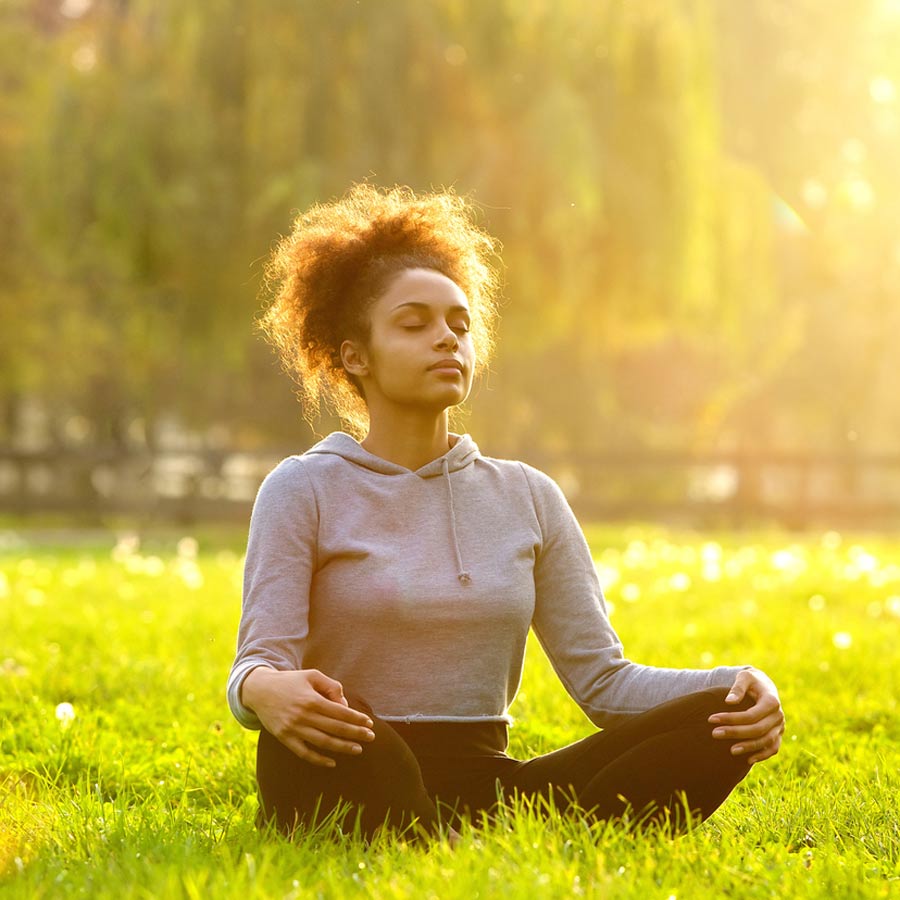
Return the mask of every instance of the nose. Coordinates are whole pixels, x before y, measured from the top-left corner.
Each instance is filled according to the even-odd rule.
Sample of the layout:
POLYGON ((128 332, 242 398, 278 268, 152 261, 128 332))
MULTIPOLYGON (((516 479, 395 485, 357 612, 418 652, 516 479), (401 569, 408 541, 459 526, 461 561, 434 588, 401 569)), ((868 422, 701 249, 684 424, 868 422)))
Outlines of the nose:
POLYGON ((456 350, 459 342, 456 333, 448 326, 444 323, 440 333, 435 342, 435 348, 456 350))

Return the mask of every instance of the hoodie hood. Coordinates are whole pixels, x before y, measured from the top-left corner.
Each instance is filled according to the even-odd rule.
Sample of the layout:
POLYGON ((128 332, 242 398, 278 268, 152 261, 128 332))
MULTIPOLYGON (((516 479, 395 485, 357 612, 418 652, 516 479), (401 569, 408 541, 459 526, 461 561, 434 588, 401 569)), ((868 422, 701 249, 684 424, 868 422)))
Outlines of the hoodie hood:
POLYGON ((355 438, 343 432, 334 432, 305 452, 309 455, 318 454, 335 455, 375 473, 388 476, 409 474, 410 472, 422 478, 432 478, 458 471, 472 464, 481 454, 473 439, 467 434, 463 435, 449 434, 454 443, 447 453, 414 471, 368 452, 355 438))

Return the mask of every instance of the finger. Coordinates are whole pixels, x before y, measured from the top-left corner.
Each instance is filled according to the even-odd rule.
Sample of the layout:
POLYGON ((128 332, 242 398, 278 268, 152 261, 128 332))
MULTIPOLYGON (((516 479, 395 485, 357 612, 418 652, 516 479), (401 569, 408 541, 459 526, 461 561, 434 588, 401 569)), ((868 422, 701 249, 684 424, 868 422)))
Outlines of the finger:
POLYGON ((314 669, 309 671, 309 682, 316 691, 329 699, 346 707, 348 704, 343 694, 342 684, 338 681, 327 676, 318 670, 314 669))
POLYGON ((309 707, 313 712, 325 718, 338 720, 359 726, 371 728, 374 724, 371 718, 365 713, 320 695, 310 702, 309 707))
POLYGON ((731 704, 739 703, 744 698, 746 691, 746 686, 743 685, 736 681, 725 698, 725 702, 731 704))
POLYGON ((771 747, 775 747, 775 753, 780 746, 785 731, 784 722, 780 721, 775 723, 771 729, 765 734, 753 739, 746 739, 736 742, 732 749, 732 752, 742 753, 751 752, 771 747))
POLYGON ((732 755, 744 755, 754 753, 770 745, 775 738, 771 734, 764 737, 755 739, 746 739, 734 744, 731 748, 732 755))
POLYGON ((732 686, 728 694, 726 695, 725 702, 731 704, 739 703, 745 696, 749 687, 753 682, 753 675, 748 671, 745 670, 738 673, 732 686))
POLYGON ((776 734, 763 739, 735 744, 731 749, 732 755, 737 756, 748 755, 748 762, 752 762, 767 758, 777 753, 781 743, 780 734, 776 734))
POLYGON ((363 747, 355 742, 340 739, 314 728, 304 726, 296 729, 294 733, 299 736, 307 746, 312 745, 318 750, 351 755, 358 755, 362 753, 363 747))
POLYGON ((756 707, 752 707, 751 709, 739 712, 731 713, 721 713, 709 718, 708 722, 713 725, 720 726, 727 726, 732 727, 752 724, 771 714, 771 710, 763 709, 756 707))
POLYGON ((375 733, 368 727, 361 725, 355 725, 345 721, 315 714, 305 716, 304 724, 315 728, 330 735, 348 740, 355 741, 372 742, 375 738, 375 733))
POLYGON ((336 764, 335 760, 320 754, 306 745, 302 740, 291 738, 279 739, 297 756, 307 762, 320 767, 330 768, 334 768, 336 764))
POLYGON ((776 755, 779 751, 780 747, 780 742, 776 745, 774 745, 748 758, 748 763, 752 765, 756 763, 761 762, 776 755))
POLYGON ((766 695, 751 707, 745 710, 715 713, 708 718, 708 722, 712 724, 725 724, 729 725, 746 724, 756 721, 780 709, 780 703, 777 698, 766 695))
POLYGON ((752 723, 744 725, 718 726, 712 731, 712 736, 717 739, 730 739, 734 740, 749 739, 757 739, 769 733, 783 728, 783 716, 772 714, 752 723))

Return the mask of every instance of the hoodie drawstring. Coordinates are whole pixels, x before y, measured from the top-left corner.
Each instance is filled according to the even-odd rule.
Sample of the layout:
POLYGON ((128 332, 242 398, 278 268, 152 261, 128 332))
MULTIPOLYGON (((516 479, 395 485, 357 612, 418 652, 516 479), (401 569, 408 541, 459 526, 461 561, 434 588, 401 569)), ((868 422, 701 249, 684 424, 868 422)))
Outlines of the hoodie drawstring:
POLYGON ((471 581, 471 576, 469 572, 465 571, 460 551, 457 532, 455 510, 448 462, 445 457, 442 461, 442 470, 447 486, 449 501, 451 532, 458 570, 458 579, 462 585, 469 585, 471 581))

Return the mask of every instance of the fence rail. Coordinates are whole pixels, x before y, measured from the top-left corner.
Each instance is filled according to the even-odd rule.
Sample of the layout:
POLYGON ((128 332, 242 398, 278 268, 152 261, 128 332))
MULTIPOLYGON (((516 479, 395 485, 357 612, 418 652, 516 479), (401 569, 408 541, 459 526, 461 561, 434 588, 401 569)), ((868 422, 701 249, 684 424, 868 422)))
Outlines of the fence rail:
MULTIPOLYGON (((830 524, 900 528, 900 454, 768 453, 656 453, 636 451, 557 457, 532 455, 524 459, 557 478, 580 517, 594 519, 654 519, 735 526, 770 521, 796 527, 830 524)), ((98 521, 109 515, 134 516, 151 520, 189 522, 208 520, 246 521, 257 489, 265 474, 292 450, 238 451, 183 447, 150 452, 114 448, 29 450, 0 446, 0 512, 25 516, 36 513, 61 513, 98 521)))

